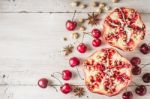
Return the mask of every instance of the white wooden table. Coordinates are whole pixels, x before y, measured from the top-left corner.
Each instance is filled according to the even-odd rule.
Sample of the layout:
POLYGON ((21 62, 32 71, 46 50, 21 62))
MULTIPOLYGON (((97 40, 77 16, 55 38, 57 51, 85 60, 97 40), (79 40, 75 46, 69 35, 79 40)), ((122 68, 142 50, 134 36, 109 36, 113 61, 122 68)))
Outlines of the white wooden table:
MULTIPOLYGON (((53 80, 53 84, 60 84, 56 81, 50 77, 50 74, 57 71, 61 72, 64 69, 69 69, 75 72, 77 71, 68 65, 68 61, 69 57, 73 56, 77 56, 83 59, 90 55, 93 52, 101 48, 106 46, 106 44, 102 45, 100 48, 94 49, 90 52, 86 53, 85 55, 81 55, 75 51, 70 56, 66 57, 60 52, 65 45, 72 43, 78 44, 79 40, 78 41, 70 40, 66 42, 62 41, 64 36, 70 38, 71 34, 65 28, 65 24, 66 20, 71 18, 73 13, 75 9, 71 8, 69 4, 70 4, 71 0, 0 0, 0 99, 61 99, 78 99, 72 94, 64 95, 60 92, 56 92, 53 88, 50 87, 44 90, 38 87, 37 84, 38 79, 42 77, 46 77, 53 80)), ((139 10, 146 25, 147 29, 146 35, 145 42, 150 43, 150 0, 123 0, 119 3, 113 4, 108 0, 99 0, 107 2, 113 7, 125 6, 134 8, 139 10)), ((143 55, 137 50, 132 53, 124 53, 120 51, 126 57, 129 59, 133 56, 137 56, 141 57, 143 63, 149 63, 150 58, 150 54, 148 55, 143 55)), ((121 94, 118 95, 112 98, 91 93, 87 92, 81 99, 86 99, 88 95, 88 99, 103 99, 101 98, 110 99, 121 99, 121 94)), ((85 17, 87 16, 87 12, 92 12, 94 9, 88 8, 84 10, 77 9, 78 13, 76 14, 76 18, 85 17)), ((73 79, 69 81, 71 84, 78 85, 83 85, 84 88, 84 82, 79 79, 78 77, 74 77, 73 79)), ((150 99, 150 88, 148 87, 148 94, 142 97, 135 95, 134 99, 139 99, 143 98, 146 99, 150 99)), ((141 76, 134 76, 134 81, 140 84, 144 84, 141 80, 141 76)), ((149 66, 143 69, 142 74, 145 72, 150 72, 150 68, 149 66)), ((93 0, 83 0, 83 2, 88 3, 93 0)), ((91 38, 90 37, 85 40, 85 42, 90 42, 91 38)), ((130 87, 129 89, 134 91, 134 87, 130 87)), ((92 28, 89 26, 87 31, 92 28)), ((82 69, 79 69, 81 73, 82 75, 82 69)), ((102 21, 104 16, 106 15, 102 15, 102 21)))

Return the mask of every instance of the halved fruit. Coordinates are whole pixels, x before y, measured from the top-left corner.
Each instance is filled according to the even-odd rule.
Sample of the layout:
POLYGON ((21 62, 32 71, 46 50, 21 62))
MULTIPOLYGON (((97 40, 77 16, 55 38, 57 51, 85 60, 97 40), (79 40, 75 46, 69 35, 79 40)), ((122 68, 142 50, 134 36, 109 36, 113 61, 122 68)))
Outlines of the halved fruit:
POLYGON ((108 15, 105 19, 103 26, 104 31, 103 32, 103 36, 107 43, 111 45, 112 46, 116 47, 125 51, 133 51, 142 40, 144 39, 145 35, 145 26, 141 18, 139 13, 134 9, 130 8, 120 7, 122 8, 117 8, 108 15))
POLYGON ((115 49, 111 48, 104 48, 106 49, 102 49, 93 54, 88 58, 86 60, 84 63, 85 81, 87 87, 91 92, 96 93, 103 94, 108 96, 112 96, 117 94, 122 90, 128 86, 131 81, 131 70, 132 66, 128 60, 120 55, 115 49))

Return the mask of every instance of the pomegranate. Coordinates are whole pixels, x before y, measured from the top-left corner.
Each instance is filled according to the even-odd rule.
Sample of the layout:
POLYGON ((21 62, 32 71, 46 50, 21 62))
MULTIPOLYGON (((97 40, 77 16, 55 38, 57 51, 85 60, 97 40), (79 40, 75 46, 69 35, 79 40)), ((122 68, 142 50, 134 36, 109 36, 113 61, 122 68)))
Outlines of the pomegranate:
POLYGON ((91 92, 105 95, 109 96, 113 96, 117 94, 122 90, 128 86, 131 81, 131 70, 132 66, 130 62, 125 58, 120 55, 115 49, 111 48, 104 48, 91 55, 90 57, 85 60, 83 65, 84 65, 85 78, 85 82, 87 87, 91 92))
POLYGON ((134 9, 130 8, 120 7, 122 8, 117 8, 108 15, 105 19, 103 26, 104 30, 103 33, 103 37, 106 41, 106 42, 112 46, 113 46, 125 51, 131 51, 135 50, 135 49, 140 42, 144 39, 145 35, 145 25, 142 20, 139 13, 134 9))

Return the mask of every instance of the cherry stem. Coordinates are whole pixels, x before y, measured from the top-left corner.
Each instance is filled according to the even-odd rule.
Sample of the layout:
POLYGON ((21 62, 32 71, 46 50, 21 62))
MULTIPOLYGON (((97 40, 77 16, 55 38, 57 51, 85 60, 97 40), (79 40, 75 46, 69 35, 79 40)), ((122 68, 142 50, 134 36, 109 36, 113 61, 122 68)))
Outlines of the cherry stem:
POLYGON ((50 86, 56 90, 56 92, 58 92, 57 88, 54 86, 50 86))
POLYGON ((150 63, 146 63, 148 64, 140 64, 144 66, 140 67, 143 68, 150 65, 150 63))
POLYGON ((83 80, 84 80, 81 76, 77 67, 76 68, 76 69, 80 79, 83 80))
POLYGON ((58 80, 61 85, 63 85, 63 84, 57 77, 56 78, 54 74, 51 74, 51 78, 52 77, 58 80))
POLYGON ((73 21, 75 16, 76 10, 75 10, 73 14, 72 21, 73 21))
POLYGON ((137 86, 138 86, 136 83, 132 81, 133 84, 137 86))

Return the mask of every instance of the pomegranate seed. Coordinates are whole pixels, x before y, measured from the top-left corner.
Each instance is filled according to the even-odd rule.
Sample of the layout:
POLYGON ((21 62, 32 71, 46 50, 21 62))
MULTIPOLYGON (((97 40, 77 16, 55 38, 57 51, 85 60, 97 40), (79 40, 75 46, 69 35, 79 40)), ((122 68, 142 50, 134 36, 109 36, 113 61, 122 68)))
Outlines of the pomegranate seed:
POLYGON ((61 92, 65 94, 67 94, 71 92, 72 90, 72 89, 69 83, 66 83, 60 87, 61 92))
POLYGON ((80 43, 77 47, 77 50, 81 53, 85 53, 87 49, 86 45, 84 43, 80 43))
POLYGON ((72 72, 69 70, 65 70, 62 72, 62 76, 63 80, 70 80, 72 76, 72 72))
POLYGON ((77 26, 77 22, 68 20, 66 23, 66 29, 70 31, 73 31, 77 26))
POLYGON ((48 79, 44 78, 41 78, 38 82, 38 86, 42 88, 46 88, 48 85, 48 79))
POLYGON ((138 57, 133 57, 130 61, 132 65, 134 65, 135 66, 140 64, 141 63, 141 59, 138 57))
POLYGON ((101 40, 99 39, 95 39, 92 41, 92 45, 95 47, 97 47, 101 45, 101 40))
POLYGON ((122 98, 125 99, 133 99, 133 95, 131 91, 129 91, 124 93, 123 92, 122 98))
POLYGON ((144 96, 146 94, 147 90, 146 86, 142 85, 138 86, 137 86, 135 90, 136 94, 141 95, 139 96, 144 96))
POLYGON ((150 73, 145 73, 142 78, 145 83, 150 83, 150 73))
POLYGON ((91 32, 93 37, 98 39, 98 37, 99 39, 101 35, 101 31, 97 29, 93 29, 92 32, 91 32))
POLYGON ((71 67, 74 67, 80 64, 80 62, 78 58, 76 57, 72 57, 71 59, 70 57, 69 63, 71 67))

